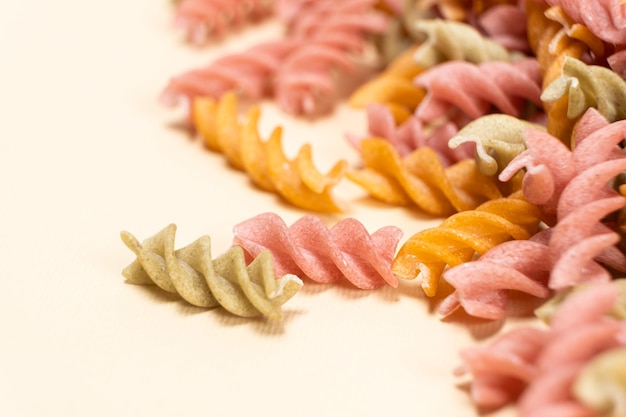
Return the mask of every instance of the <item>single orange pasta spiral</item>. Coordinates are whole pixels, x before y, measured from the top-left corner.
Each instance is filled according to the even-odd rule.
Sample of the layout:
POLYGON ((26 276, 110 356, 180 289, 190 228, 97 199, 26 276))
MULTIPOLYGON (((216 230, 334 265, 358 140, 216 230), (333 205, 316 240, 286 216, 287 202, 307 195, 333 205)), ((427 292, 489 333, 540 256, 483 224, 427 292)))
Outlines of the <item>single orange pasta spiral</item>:
POLYGON ((333 187, 342 179, 347 168, 347 162, 343 159, 336 163, 327 174, 323 174, 313 165, 311 145, 307 144, 301 147, 296 157, 289 161, 282 149, 282 128, 276 127, 272 132, 268 140, 263 141, 258 130, 258 123, 260 116, 260 109, 256 106, 251 108, 243 119, 238 115, 236 94, 231 92, 227 94, 218 101, 208 98, 199 98, 194 100, 192 110, 192 122, 208 148, 214 151, 223 153, 233 168, 247 172, 254 184, 264 190, 277 193, 294 205, 308 210, 326 212, 337 212, 342 211, 332 194, 333 187))
POLYGON ((443 270, 448 266, 454 266, 471 261, 476 254, 482 255, 495 246, 512 239, 527 239, 537 232, 540 221, 540 212, 538 208, 524 199, 519 191, 510 196, 486 202, 475 209, 454 214, 437 227, 421 231, 413 235, 400 249, 394 260, 392 269, 395 274, 406 279, 413 279, 421 275, 422 279, 421 286, 428 297, 436 295, 443 270))
POLYGON ((408 205, 412 203, 427 213, 438 216, 447 216, 456 212, 473 209, 486 201, 502 197, 501 184, 493 177, 486 176, 480 173, 473 159, 463 160, 449 167, 445 168, 434 150, 428 147, 419 148, 402 159, 388 141, 378 138, 369 138, 360 142, 360 146, 364 167, 347 173, 347 178, 364 188, 374 197, 389 204, 408 205))

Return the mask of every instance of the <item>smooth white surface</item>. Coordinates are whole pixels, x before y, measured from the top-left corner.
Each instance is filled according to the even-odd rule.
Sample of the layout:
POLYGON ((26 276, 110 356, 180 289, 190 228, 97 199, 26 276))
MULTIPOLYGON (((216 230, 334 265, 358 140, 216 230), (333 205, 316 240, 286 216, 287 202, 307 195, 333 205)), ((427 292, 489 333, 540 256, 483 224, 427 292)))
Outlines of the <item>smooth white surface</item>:
MULTIPOLYGON (((183 246, 205 233, 212 237, 215 256, 230 247, 233 225, 267 210, 279 213, 289 225, 306 212, 283 204, 277 196, 254 189, 244 173, 230 169, 221 155, 208 152, 174 125, 179 115, 157 103, 157 97, 170 76, 262 39, 280 36, 280 27, 270 22, 238 33, 211 48, 195 49, 182 43, 172 28, 169 1, 0 1, 0 175, 2 187, 0 254, 0 416, 179 416, 183 415, 364 416, 476 416, 465 391, 455 387, 452 371, 458 363, 458 349, 476 344, 468 327, 439 321, 413 283, 370 292, 309 285, 285 306, 286 320, 281 324, 236 318, 220 310, 204 311, 151 288, 125 284, 120 272, 134 258, 118 237, 123 228, 143 240, 171 222, 178 224, 177 246, 183 246)), ((279 122, 285 126, 285 147, 291 156, 302 143, 311 142, 317 166, 327 168, 341 156, 353 162, 359 160, 343 139, 344 132, 365 130, 363 113, 340 106, 332 117, 312 123, 289 118, 267 102, 261 123, 266 132, 279 122)), ((440 223, 405 208, 389 207, 369 199, 362 190, 344 180, 337 191, 349 209, 342 215, 358 218, 371 232, 390 223, 404 229, 405 239, 422 228, 440 223)), ((342 216, 322 216, 330 226, 342 216)), ((515 415, 505 409, 494 416, 515 415)))

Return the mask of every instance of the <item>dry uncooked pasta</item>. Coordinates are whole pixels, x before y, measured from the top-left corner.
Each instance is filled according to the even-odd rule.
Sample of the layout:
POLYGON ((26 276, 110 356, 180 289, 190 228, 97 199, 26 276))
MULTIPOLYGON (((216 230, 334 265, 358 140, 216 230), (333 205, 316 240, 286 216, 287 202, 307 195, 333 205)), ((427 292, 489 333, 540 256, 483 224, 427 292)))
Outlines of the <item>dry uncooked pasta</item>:
POLYGON ((186 301, 196 306, 209 308, 219 306, 238 316, 249 317, 263 315, 271 319, 278 320, 282 318, 281 306, 296 294, 302 286, 302 282, 296 275, 286 275, 278 279, 273 271, 272 255, 268 252, 260 253, 250 264, 246 265, 244 253, 240 247, 234 247, 222 255, 214 259, 211 254, 211 239, 205 235, 184 248, 175 250, 176 225, 172 224, 141 243, 129 232, 123 231, 121 237, 126 246, 137 256, 136 260, 124 269, 122 273, 128 282, 136 284, 155 284, 165 291, 178 294, 186 301))
POLYGON ((387 140, 390 144, 401 157, 405 157, 412 152, 425 146, 436 152, 442 164, 448 166, 465 159, 471 158, 476 152, 473 144, 463 145, 453 150, 447 143, 458 131, 456 124, 450 121, 444 122, 438 126, 426 126, 417 116, 411 116, 398 125, 396 125, 393 114, 387 106, 376 104, 367 105, 368 135, 359 135, 350 133, 346 135, 349 142, 358 150, 362 140, 373 137, 387 140))
POLYGON ((458 109, 473 120, 490 112, 493 106, 502 112, 519 118, 526 107, 526 100, 538 106, 543 106, 540 97, 541 92, 539 72, 536 60, 528 58, 511 63, 495 61, 487 62, 478 65, 463 61, 445 62, 419 75, 415 79, 416 84, 426 89, 427 93, 424 99, 416 109, 416 116, 424 121, 432 122, 444 117, 450 118, 458 109))
POLYGON ((356 108, 362 108, 374 103, 383 105, 390 110, 396 123, 400 123, 408 119, 424 97, 425 91, 413 83, 413 78, 425 70, 414 61, 413 56, 417 47, 412 47, 393 60, 383 72, 370 81, 364 84, 352 93, 349 99, 349 104, 356 108))
POLYGON ((273 254, 275 270, 279 273, 293 273, 319 283, 334 283, 346 280, 356 287, 362 289, 373 289, 385 285, 398 286, 398 280, 391 271, 391 263, 399 240, 402 236, 400 229, 392 226, 381 228, 370 235, 362 224, 355 219, 347 218, 340 221, 328 229, 319 218, 311 215, 304 216, 288 227, 278 215, 271 213, 264 213, 239 224, 234 227, 234 244, 243 247, 245 251, 254 257, 266 249, 273 254))
MULTIPOLYGON (((560 7, 548 8, 547 4, 541 1, 531 0, 526 0, 526 5, 528 36, 530 45, 537 58, 543 79, 543 88, 559 77, 566 57, 571 57, 579 59, 592 56, 599 60, 605 55, 603 43, 583 26, 573 26, 571 21, 560 7)), ((548 103, 544 106, 548 115, 547 131, 568 144, 574 124, 574 121, 567 118, 567 96, 561 99, 548 103)))
POLYGON ((475 157, 478 168, 484 175, 496 175, 503 169, 518 155, 526 149, 524 134, 527 129, 535 129, 544 130, 543 126, 526 121, 504 114, 490 114, 476 119, 465 126, 449 141, 449 147, 455 149, 465 143, 475 143, 475 157))
POLYGON ((581 370, 573 385, 574 394, 577 400, 595 411, 599 417, 616 417, 626 415, 626 347, 621 347, 604 352, 593 359, 581 370))
POLYGON ((609 44, 626 44, 626 3, 621 0, 545 0, 548 4, 561 6, 570 18, 576 22, 584 24, 597 36, 609 44))
POLYGON ((272 11, 272 0, 181 0, 176 2, 175 9, 175 25, 180 28, 188 41, 197 45, 202 45, 213 37, 218 37, 229 31, 242 26, 249 22, 257 21, 269 15, 272 11))
POLYGON ((440 216, 450 215, 455 212, 473 209, 488 200, 503 197, 496 178, 485 176, 479 172, 473 160, 464 160, 445 169, 434 150, 427 147, 421 148, 402 158, 385 139, 370 138, 360 142, 360 149, 364 165, 361 169, 350 171, 346 174, 347 178, 364 188, 374 197, 389 204, 400 205, 414 204, 427 213, 440 216))
POLYGON ((480 63, 490 61, 511 61, 511 54, 504 47, 490 39, 483 36, 475 29, 466 23, 434 19, 418 19, 414 24, 413 29, 426 35, 426 40, 418 49, 415 54, 415 61, 424 68, 430 68, 445 61, 466 61, 474 63, 480 63))
POLYGON ((421 285, 427 296, 434 296, 437 292, 440 277, 445 267, 458 265, 471 261, 476 254, 483 254, 497 245, 511 239, 528 239, 537 232, 539 224, 539 209, 522 199, 519 193, 510 197, 488 201, 475 209, 457 213, 449 217, 438 227, 421 231, 409 238, 400 249, 394 260, 393 272, 402 278, 411 279, 421 276, 421 285))
POLYGON ((566 417, 577 416, 596 416, 592 410, 575 398, 572 388, 576 378, 584 367, 601 354, 626 345, 626 340, 623 336, 626 327, 626 323, 605 315, 614 305, 619 289, 612 283, 591 285, 567 298, 555 313, 549 329, 545 330, 529 327, 521 327, 500 335, 490 344, 465 350, 461 354, 463 365, 457 370, 457 374, 471 373, 473 377, 471 392, 473 401, 480 407, 498 408, 519 399, 519 412, 521 417, 554 416, 566 417))
POLYGON ((626 119, 626 81, 609 68, 593 65, 588 65, 576 58, 565 57, 560 76, 550 83, 543 91, 541 98, 544 102, 553 102, 567 97, 567 119, 577 119, 590 107, 596 108, 602 116, 610 122, 626 119))
POLYGON ((260 111, 258 107, 253 107, 242 120, 238 115, 236 94, 228 93, 217 102, 208 98, 196 99, 193 104, 192 122, 208 148, 223 153, 233 166, 248 173, 253 182, 262 189, 277 193, 296 206, 310 210, 331 212, 341 211, 332 194, 333 187, 342 179, 348 163, 342 160, 336 163, 327 174, 320 173, 313 164, 311 147, 307 144, 303 146, 293 160, 287 159, 282 149, 282 128, 275 128, 267 141, 261 140, 258 125, 260 111))

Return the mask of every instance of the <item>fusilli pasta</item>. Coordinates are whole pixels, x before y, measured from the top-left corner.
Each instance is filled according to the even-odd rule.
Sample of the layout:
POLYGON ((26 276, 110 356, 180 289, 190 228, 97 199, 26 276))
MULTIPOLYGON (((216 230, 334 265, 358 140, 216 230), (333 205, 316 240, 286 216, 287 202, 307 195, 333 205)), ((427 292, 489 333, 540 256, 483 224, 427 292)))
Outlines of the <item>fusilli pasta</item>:
POLYGON ((219 306, 238 316, 249 317, 263 315, 278 321, 282 318, 281 305, 294 296, 302 286, 302 281, 294 275, 286 275, 277 280, 272 265, 272 255, 268 252, 261 253, 246 267, 244 252, 240 247, 234 247, 214 260, 211 255, 211 239, 205 235, 184 248, 175 250, 176 225, 171 224, 155 235, 140 243, 133 235, 125 231, 121 233, 122 241, 137 256, 136 260, 124 269, 122 273, 128 282, 136 284, 155 284, 165 291, 178 294, 186 301, 194 305, 209 308, 219 306))

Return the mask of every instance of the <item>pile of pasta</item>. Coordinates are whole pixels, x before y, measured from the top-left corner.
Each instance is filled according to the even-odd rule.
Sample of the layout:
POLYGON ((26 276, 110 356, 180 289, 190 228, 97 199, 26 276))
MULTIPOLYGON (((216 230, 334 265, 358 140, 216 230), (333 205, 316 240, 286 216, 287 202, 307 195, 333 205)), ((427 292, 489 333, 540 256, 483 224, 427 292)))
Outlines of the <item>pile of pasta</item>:
MULTIPOLYGON (((199 45, 232 34, 238 27, 271 17, 284 23, 285 38, 263 43, 173 77, 162 92, 163 101, 169 105, 187 104, 189 123, 211 151, 223 153, 233 167, 249 174, 257 187, 281 195, 286 201, 307 211, 342 213, 331 191, 343 179, 358 185, 374 199, 443 218, 438 228, 405 232, 391 225, 370 235, 357 219, 343 218, 329 229, 311 212, 288 227, 276 213, 263 213, 234 227, 233 248, 239 248, 246 263, 253 265, 258 257, 270 257, 279 285, 254 284, 271 290, 256 292, 273 303, 268 318, 281 317, 276 308, 296 293, 299 283, 330 283, 346 281, 363 290, 398 285, 399 280, 418 280, 425 295, 439 300, 438 311, 442 317, 458 312, 489 320, 504 320, 520 301, 544 305, 535 313, 547 323, 544 327, 523 328, 499 335, 489 344, 464 351, 458 373, 473 376, 471 396, 478 407, 492 409, 517 402, 522 416, 626 416, 626 286, 621 278, 626 271, 626 30, 626 2, 619 0, 264 0, 235 1, 181 0, 174 3, 176 18, 187 39, 199 45), (287 160, 281 148, 282 131, 279 126, 266 141, 258 134, 259 106, 243 114, 236 100, 274 98, 285 112, 309 117, 333 111, 333 105, 342 99, 368 115, 362 132, 343 132, 362 159, 357 167, 339 159, 327 174, 313 167, 311 145, 304 146, 294 160, 287 160), (365 65, 371 65, 374 50, 376 74, 349 92, 341 92, 342 81, 365 65), (289 282, 288 296, 272 299, 289 282), (402 232, 414 233, 399 249, 402 232)), ((156 254, 145 254, 139 242, 126 233, 124 242, 138 255, 130 280, 148 284, 145 270, 156 255, 162 272, 176 263, 173 254, 167 262, 160 242, 156 254)), ((183 261, 187 270, 197 270, 197 261, 183 261)), ((143 247, 155 247, 150 239, 143 247)))

